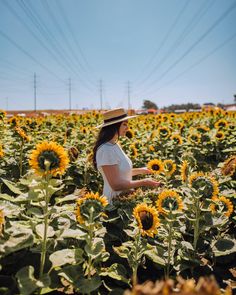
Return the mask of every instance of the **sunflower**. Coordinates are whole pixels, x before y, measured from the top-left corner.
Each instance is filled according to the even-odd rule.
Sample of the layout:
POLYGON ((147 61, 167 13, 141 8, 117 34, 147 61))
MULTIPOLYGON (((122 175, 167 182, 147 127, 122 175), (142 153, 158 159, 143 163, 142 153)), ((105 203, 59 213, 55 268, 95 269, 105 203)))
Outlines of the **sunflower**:
POLYGON ((125 136, 130 139, 132 139, 134 136, 134 132, 130 129, 129 128, 126 132, 125 136))
POLYGON ((149 151, 152 152, 156 151, 155 150, 155 147, 152 145, 149 146, 149 151))
POLYGON ((4 223, 5 225, 5 220, 4 213, 2 209, 0 209, 0 236, 1 234, 3 229, 4 223))
POLYGON ((173 160, 169 159, 170 160, 165 160, 163 163, 164 168, 165 172, 165 173, 167 176, 171 176, 176 170, 176 165, 173 160))
POLYGON ((104 209, 108 204, 106 197, 100 197, 98 193, 94 193, 90 192, 92 193, 86 193, 83 197, 78 199, 77 202, 76 213, 75 211, 77 221, 81 224, 82 224, 86 221, 85 220, 89 218, 90 213, 89 212, 91 207, 95 208, 94 209, 93 216, 95 218, 99 217, 102 212, 103 214, 104 209))
POLYGON ((158 214, 157 210, 153 207, 149 206, 145 203, 141 203, 136 206, 133 211, 133 214, 140 230, 142 235, 144 236, 146 235, 152 237, 156 234, 157 234, 157 229, 160 225, 158 214))
POLYGON ((210 128, 204 125, 201 125, 196 127, 197 131, 199 131, 201 133, 205 133, 211 130, 210 129, 210 128))
POLYGON ((69 163, 69 160, 67 152, 65 151, 63 147, 54 142, 43 142, 38 144, 37 143, 36 149, 32 151, 29 162, 30 166, 40 175, 44 175, 50 174, 54 176, 58 175, 59 174, 63 175, 69 163))
POLYGON ((216 123, 215 121, 214 127, 217 129, 223 129, 228 127, 228 122, 226 120, 222 119, 218 120, 216 123))
POLYGON ((74 146, 70 147, 68 150, 68 154, 71 161, 76 161, 78 159, 79 153, 78 149, 74 146))
POLYGON ((16 132, 20 137, 23 141, 30 141, 30 137, 28 136, 27 135, 23 129, 21 127, 17 126, 16 125, 15 130, 16 132))
POLYGON ((185 160, 181 163, 180 170, 182 182, 186 182, 188 177, 188 164, 189 164, 187 160, 185 160))
POLYGON ((236 170, 236 155, 234 155, 232 156, 225 161, 222 168, 221 169, 222 172, 224 176, 228 176, 226 175, 233 176, 235 174, 236 170))
POLYGON ((183 204, 182 199, 178 193, 176 191, 172 190, 163 190, 159 195, 157 200, 156 203, 156 204, 158 211, 159 212, 165 215, 169 213, 171 211, 182 211, 183 209, 183 204))
POLYGON ((6 112, 4 110, 0 109, 0 119, 3 120, 6 116, 6 112))
POLYGON ((198 190, 202 189, 202 193, 203 197, 208 198, 216 197, 219 193, 218 183, 213 177, 205 175, 203 172, 195 172, 189 176, 189 180, 190 186, 198 190), (204 188, 204 192, 203 190, 204 188))
POLYGON ((136 146, 132 144, 131 146, 130 144, 130 153, 131 157, 135 158, 136 156, 137 158, 138 152, 138 151, 136 147, 134 147, 136 146))
POLYGON ((201 141, 201 135, 198 133, 192 133, 188 135, 188 142, 194 144, 199 144, 201 141))
POLYGON ((224 214, 227 218, 228 217, 233 213, 233 205, 231 201, 225 197, 223 196, 221 196, 217 198, 213 198, 214 204, 213 202, 210 206, 210 208, 213 214, 217 212, 219 210, 220 212, 224 212, 224 214))
POLYGON ((222 141, 225 137, 225 136, 224 132, 220 131, 218 131, 215 136, 217 140, 222 141))
POLYGON ((182 145, 183 141, 182 137, 178 134, 174 134, 171 136, 171 140, 175 141, 173 142, 176 143, 178 145, 182 145))
POLYGON ((0 145, 0 157, 1 159, 4 155, 4 153, 1 143, 0 145))
POLYGON ((155 174, 160 174, 163 170, 164 172, 164 167, 162 161, 157 159, 155 159, 150 161, 149 161, 147 165, 148 168, 155 174))
POLYGON ((183 131, 184 125, 182 122, 177 122, 176 125, 178 129, 178 131, 179 129, 181 133, 182 129, 183 131))
POLYGON ((82 134, 87 134, 88 129, 86 127, 82 126, 81 125, 80 130, 82 134))
POLYGON ((160 139, 165 139, 170 138, 168 137, 172 134, 171 133, 169 128, 164 126, 160 126, 157 131, 158 134, 160 139))

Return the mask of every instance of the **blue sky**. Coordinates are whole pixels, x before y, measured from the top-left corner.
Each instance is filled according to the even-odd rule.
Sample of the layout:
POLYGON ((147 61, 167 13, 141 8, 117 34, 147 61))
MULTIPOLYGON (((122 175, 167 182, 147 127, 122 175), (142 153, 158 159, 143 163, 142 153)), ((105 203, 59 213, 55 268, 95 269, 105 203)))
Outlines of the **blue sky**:
POLYGON ((149 99, 161 107, 173 104, 191 102, 201 104, 205 102, 222 103, 233 103, 233 94, 236 94, 236 0, 84 0, 0 0, 0 108, 12 110, 34 109, 34 85, 36 86, 36 109, 69 109, 69 79, 71 79, 71 108, 100 108, 102 103, 102 108, 128 107, 128 97, 132 108, 140 109, 144 100, 149 99), (34 84, 34 73, 36 74, 36 83, 34 84))

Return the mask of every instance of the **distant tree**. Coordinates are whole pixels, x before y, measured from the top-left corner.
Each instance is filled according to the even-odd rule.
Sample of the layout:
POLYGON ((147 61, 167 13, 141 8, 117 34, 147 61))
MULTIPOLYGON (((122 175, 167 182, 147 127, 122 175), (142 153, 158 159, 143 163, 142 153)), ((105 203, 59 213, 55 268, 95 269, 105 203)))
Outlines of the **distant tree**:
POLYGON ((158 108, 158 106, 153 102, 149 100, 145 100, 144 99, 142 108, 145 109, 153 109, 157 110, 158 108))
POLYGON ((176 110, 184 110, 189 111, 191 109, 201 109, 201 106, 198 104, 191 103, 187 103, 185 104, 173 104, 169 106, 162 108, 166 111, 170 112, 174 112, 176 110))
POLYGON ((236 103, 236 94, 234 94, 234 103, 236 103))

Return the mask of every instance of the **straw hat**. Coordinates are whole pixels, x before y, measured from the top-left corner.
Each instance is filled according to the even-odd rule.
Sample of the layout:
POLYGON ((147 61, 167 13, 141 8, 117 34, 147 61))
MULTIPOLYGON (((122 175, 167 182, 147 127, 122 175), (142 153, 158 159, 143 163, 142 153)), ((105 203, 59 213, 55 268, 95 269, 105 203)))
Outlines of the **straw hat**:
POLYGON ((103 113, 103 124, 97 126, 97 128, 108 126, 119 122, 125 121, 129 119, 138 116, 136 115, 128 116, 124 109, 122 108, 117 108, 119 109, 115 109, 107 111, 103 113))

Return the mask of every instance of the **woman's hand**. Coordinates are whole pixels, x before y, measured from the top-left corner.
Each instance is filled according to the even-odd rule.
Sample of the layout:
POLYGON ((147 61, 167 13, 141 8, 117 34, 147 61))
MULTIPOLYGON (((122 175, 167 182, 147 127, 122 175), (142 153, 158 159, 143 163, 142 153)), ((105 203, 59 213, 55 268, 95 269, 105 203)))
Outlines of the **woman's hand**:
POLYGON ((142 167, 140 168, 133 168, 132 171, 132 176, 140 175, 145 174, 152 174, 152 171, 146 167, 142 167))
POLYGON ((159 181, 155 180, 151 178, 147 178, 143 180, 144 184, 144 186, 155 187, 161 186, 162 183, 159 181))
POLYGON ((141 170, 142 174, 152 174, 153 172, 149 169, 147 167, 143 167, 139 169, 143 169, 141 170))

